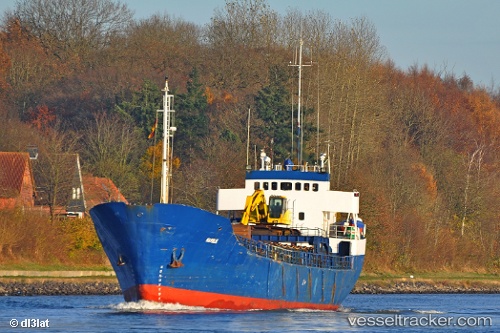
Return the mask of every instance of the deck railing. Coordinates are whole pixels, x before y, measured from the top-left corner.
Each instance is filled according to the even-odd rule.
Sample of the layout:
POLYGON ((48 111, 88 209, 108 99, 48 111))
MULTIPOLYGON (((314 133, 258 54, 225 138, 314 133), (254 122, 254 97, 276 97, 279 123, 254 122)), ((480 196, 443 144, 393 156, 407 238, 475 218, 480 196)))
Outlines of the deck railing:
POLYGON ((260 256, 287 263, 312 267, 335 269, 341 269, 348 270, 353 269, 353 256, 340 256, 333 254, 321 254, 313 253, 301 250, 292 250, 286 249, 260 241, 256 241, 237 235, 236 237, 241 244, 250 251, 260 256))
POLYGON ((276 171, 280 171, 285 170, 289 171, 294 170, 298 170, 304 172, 322 172, 326 171, 319 166, 317 165, 290 165, 284 166, 280 164, 276 164, 273 169, 276 171))
POLYGON ((358 239, 357 240, 366 238, 362 232, 361 233, 361 229, 354 226, 332 225, 330 227, 329 237, 332 238, 354 239, 358 239))

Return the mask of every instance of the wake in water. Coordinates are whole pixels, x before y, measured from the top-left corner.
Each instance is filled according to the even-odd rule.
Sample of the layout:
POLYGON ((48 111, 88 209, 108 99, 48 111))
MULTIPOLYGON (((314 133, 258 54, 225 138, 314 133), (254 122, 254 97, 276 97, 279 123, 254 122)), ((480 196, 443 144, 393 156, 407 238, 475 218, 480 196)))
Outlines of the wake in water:
POLYGON ((443 314, 446 312, 434 310, 410 310, 416 313, 423 314, 443 314))
POLYGON ((332 310, 327 310, 313 309, 309 309, 303 308, 301 309, 288 309, 270 310, 260 310, 263 311, 270 311, 277 312, 284 311, 291 312, 310 313, 327 313, 331 312, 333 313, 338 312, 340 311, 340 307, 338 311, 332 310))
POLYGON ((116 304, 112 304, 102 308, 112 309, 121 312, 152 312, 159 313, 157 312, 169 313, 200 313, 243 312, 297 312, 306 313, 310 312, 313 313, 318 312, 322 313, 327 312, 351 312, 340 308, 338 311, 328 310, 298 309, 263 310, 256 309, 241 311, 229 310, 182 305, 177 303, 162 303, 142 300, 137 302, 123 302, 116 304))
POLYGON ((387 315, 391 315, 396 314, 405 315, 417 313, 420 314, 443 314, 446 312, 435 310, 428 310, 406 309, 379 309, 375 310, 369 309, 360 309, 346 308, 340 309, 339 308, 339 312, 359 314, 364 314, 387 315))
POLYGON ((389 308, 385 309, 370 309, 356 308, 340 306, 337 311, 329 310, 295 309, 271 310, 273 311, 263 310, 239 311, 218 309, 214 308, 208 308, 196 306, 188 306, 175 303, 162 303, 142 300, 137 302, 123 302, 116 304, 111 304, 102 308, 106 308, 125 313, 168 313, 172 314, 201 313, 216 313, 239 312, 286 312, 309 313, 326 313, 330 312, 334 313, 357 314, 373 314, 386 315, 399 314, 403 315, 414 314, 443 314, 446 312, 431 309, 427 310, 421 309, 393 309, 389 308))
POLYGON ((219 312, 222 310, 216 309, 208 308, 192 306, 187 306, 176 303, 177 304, 167 303, 161 303, 149 301, 142 300, 137 302, 121 302, 123 303, 109 305, 109 308, 122 312, 154 312, 177 313, 195 313, 204 312, 202 313, 211 312, 219 312))
POLYGON ((341 306, 340 306, 337 311, 337 312, 344 313, 349 313, 354 312, 352 308, 341 306))
POLYGON ((340 306, 337 312, 345 313, 362 314, 379 314, 383 315, 385 314, 389 315, 394 314, 409 314, 413 313, 422 314, 444 314, 445 312, 436 310, 432 310, 404 309, 379 309, 375 310, 361 309, 357 309, 345 307, 340 306))

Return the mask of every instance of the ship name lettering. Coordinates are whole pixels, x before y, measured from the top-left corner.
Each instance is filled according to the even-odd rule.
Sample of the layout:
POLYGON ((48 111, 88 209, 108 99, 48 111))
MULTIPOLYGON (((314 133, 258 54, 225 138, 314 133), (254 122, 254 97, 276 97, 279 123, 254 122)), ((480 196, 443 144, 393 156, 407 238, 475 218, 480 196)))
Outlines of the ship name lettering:
POLYGON ((217 238, 207 238, 206 241, 208 243, 217 244, 219 239, 217 238))

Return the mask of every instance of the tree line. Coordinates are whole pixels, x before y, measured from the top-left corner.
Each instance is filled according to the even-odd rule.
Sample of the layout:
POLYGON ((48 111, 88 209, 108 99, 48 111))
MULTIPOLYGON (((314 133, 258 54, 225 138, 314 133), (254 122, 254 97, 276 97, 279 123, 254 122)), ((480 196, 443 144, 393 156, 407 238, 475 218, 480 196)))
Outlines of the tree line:
POLYGON ((28 145, 38 145, 41 155, 66 152, 79 153, 84 171, 97 176, 111 178, 131 202, 148 203, 159 197, 159 140, 147 139, 161 103, 163 82, 166 74, 175 97, 176 125, 173 183, 173 201, 214 210, 216 189, 242 185, 246 164, 255 164, 255 150, 266 149, 277 164, 289 156, 295 159, 292 115, 296 118, 297 70, 294 66, 299 40, 303 38, 305 62, 311 65, 302 70, 304 161, 313 164, 321 153, 327 153, 332 169, 331 186, 336 189, 361 191, 361 214, 367 224, 369 235, 366 268, 371 271, 429 269, 480 270, 497 271, 500 267, 500 215, 496 209, 500 204, 499 160, 500 93, 477 85, 465 74, 458 78, 454 73, 432 71, 426 65, 400 69, 388 58, 372 23, 367 18, 355 18, 348 22, 340 21, 321 11, 300 12, 292 9, 280 16, 265 0, 228 0, 224 8, 215 10, 210 23, 204 26, 159 14, 136 21, 127 6, 111 0, 89 0, 84 7, 76 0, 21 0, 11 12, 4 12, 0 32, 0 151, 25 151, 28 145), (249 112, 251 134, 247 153, 247 129, 249 112))

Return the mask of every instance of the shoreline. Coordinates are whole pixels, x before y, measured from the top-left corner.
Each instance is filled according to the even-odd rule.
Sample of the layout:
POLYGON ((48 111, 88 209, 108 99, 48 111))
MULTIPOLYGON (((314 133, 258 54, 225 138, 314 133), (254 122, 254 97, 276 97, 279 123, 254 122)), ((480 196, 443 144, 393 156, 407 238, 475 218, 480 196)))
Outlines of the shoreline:
POLYGON ((43 296, 82 295, 120 295, 122 293, 115 275, 114 271, 94 271, 76 270, 54 271, 11 270, 0 270, 0 296, 43 296))
POLYGON ((358 282, 355 287, 351 292, 351 294, 496 294, 500 293, 500 285, 496 283, 482 282, 475 285, 470 285, 468 281, 438 282, 428 282, 416 281, 414 282, 404 282, 382 283, 384 284, 374 283, 358 282))
POLYGON ((91 281, 71 279, 66 280, 54 279, 48 279, 46 280, 42 280, 0 281, 0 296, 44 296, 95 295, 121 295, 122 293, 117 281, 113 281, 97 280, 91 281))
MULTIPOLYGON (((118 283, 114 277, 102 277, 89 276, 87 277, 55 278, 51 277, 3 277, 0 281, 0 296, 37 296, 90 295, 121 295, 122 293, 118 283)), ((443 281, 398 281, 378 280, 373 282, 359 281, 351 292, 351 294, 495 294, 500 293, 500 282, 494 281, 476 281, 474 284, 467 280, 443 281)))

